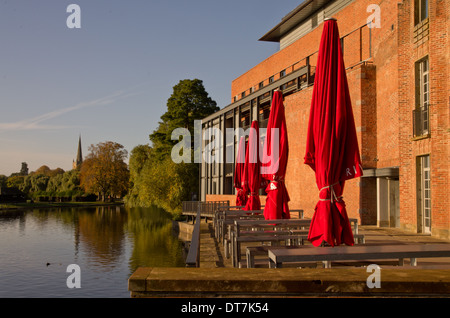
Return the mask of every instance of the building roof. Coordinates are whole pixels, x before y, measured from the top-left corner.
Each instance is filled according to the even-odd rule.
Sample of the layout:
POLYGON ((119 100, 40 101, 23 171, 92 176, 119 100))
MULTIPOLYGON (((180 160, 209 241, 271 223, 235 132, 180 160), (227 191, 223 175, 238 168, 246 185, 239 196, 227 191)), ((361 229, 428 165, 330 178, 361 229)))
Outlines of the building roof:
POLYGON ((282 37, 317 11, 325 5, 335 0, 306 0, 283 18, 279 24, 278 24, 263 36, 258 40, 262 41, 275 42, 280 42, 281 37, 282 37))

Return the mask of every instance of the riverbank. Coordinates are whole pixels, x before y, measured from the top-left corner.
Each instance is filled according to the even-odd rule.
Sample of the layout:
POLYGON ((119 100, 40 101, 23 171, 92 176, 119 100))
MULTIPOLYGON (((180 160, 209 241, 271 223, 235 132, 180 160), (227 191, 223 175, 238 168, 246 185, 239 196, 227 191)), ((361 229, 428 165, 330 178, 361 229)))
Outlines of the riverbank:
POLYGON ((106 206, 104 207, 111 206, 120 206, 124 205, 124 201, 106 202, 97 201, 93 202, 35 202, 31 203, 27 202, 19 203, 0 203, 0 211, 6 211, 23 210, 41 208, 52 208, 75 207, 91 207, 106 206))

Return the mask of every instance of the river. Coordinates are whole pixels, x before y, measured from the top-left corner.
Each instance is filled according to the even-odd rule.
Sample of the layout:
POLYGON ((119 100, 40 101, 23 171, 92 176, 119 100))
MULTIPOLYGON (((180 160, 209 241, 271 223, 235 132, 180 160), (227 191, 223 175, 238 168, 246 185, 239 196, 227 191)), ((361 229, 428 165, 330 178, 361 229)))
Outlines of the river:
POLYGON ((61 298, 72 297, 119 298, 130 297, 128 289, 128 279, 139 266, 158 267, 179 267, 184 266, 183 244, 173 234, 170 215, 158 208, 127 208, 126 207, 109 207, 38 209, 31 210, 0 212, 0 298, 61 298), (80 288, 68 288, 78 281, 80 288), (70 268, 71 263, 80 266, 75 270, 70 268))

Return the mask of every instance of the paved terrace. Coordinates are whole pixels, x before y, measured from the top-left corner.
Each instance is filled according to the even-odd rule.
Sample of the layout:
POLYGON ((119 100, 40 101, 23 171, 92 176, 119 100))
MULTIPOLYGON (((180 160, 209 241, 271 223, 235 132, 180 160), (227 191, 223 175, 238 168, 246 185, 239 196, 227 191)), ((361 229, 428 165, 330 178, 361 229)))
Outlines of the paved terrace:
MULTIPOLYGON (((399 263, 395 261, 381 261, 377 263, 381 266, 381 288, 368 288, 367 279, 373 272, 367 272, 366 266, 375 262, 357 262, 334 263, 332 269, 316 268, 292 268, 271 269, 266 266, 262 268, 232 268, 231 259, 225 259, 222 244, 215 239, 212 223, 202 223, 200 243, 200 268, 140 268, 130 277, 129 288, 132 297, 298 297, 329 297, 350 296, 354 297, 417 296, 450 297, 450 258, 418 259, 418 268, 408 266, 409 260, 405 259, 405 267, 394 266, 399 263)), ((434 244, 439 243, 450 244, 450 242, 427 235, 416 234, 392 228, 380 228, 373 226, 360 226, 358 231, 366 237, 366 245, 395 244, 434 244)))

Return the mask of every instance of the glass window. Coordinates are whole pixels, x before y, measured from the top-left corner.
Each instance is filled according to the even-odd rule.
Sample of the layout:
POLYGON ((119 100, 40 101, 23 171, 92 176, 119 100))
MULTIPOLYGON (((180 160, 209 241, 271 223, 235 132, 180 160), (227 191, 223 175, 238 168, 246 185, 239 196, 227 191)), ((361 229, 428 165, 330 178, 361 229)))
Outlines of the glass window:
POLYGON ((428 0, 415 0, 414 14, 415 24, 416 25, 418 24, 427 18, 428 18, 428 0))
POLYGON ((416 85, 416 95, 414 115, 413 117, 414 119, 414 136, 421 136, 429 134, 429 100, 430 96, 429 77, 429 61, 427 57, 415 63, 416 85))

